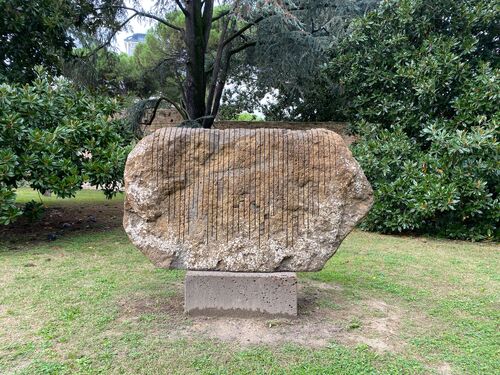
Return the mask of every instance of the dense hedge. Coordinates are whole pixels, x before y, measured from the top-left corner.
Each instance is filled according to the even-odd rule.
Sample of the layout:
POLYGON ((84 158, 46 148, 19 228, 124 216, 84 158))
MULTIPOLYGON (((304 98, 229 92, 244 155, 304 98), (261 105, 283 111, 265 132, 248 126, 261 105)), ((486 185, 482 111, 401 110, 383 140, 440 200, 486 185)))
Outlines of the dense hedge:
POLYGON ((118 109, 117 102, 111 99, 93 96, 86 92, 77 90, 64 79, 52 80, 42 71, 38 70, 39 75, 30 86, 0 84, 0 224, 8 224, 22 213, 22 209, 15 205, 15 189, 21 184, 27 184, 42 193, 50 191, 60 197, 71 197, 87 182, 101 187, 108 196, 112 196, 118 189, 123 179, 124 164, 129 151, 132 138, 130 133, 126 131, 123 120, 111 120, 112 116, 118 109))
POLYGON ((363 225, 367 229, 390 233, 408 231, 429 233, 464 239, 498 239, 500 170, 498 137, 499 105, 499 13, 498 2, 485 0, 385 0, 378 9, 354 23, 352 33, 332 54, 332 59, 326 70, 327 79, 342 85, 346 105, 343 112, 353 121, 354 130, 362 137, 352 149, 376 191, 376 203, 363 225))

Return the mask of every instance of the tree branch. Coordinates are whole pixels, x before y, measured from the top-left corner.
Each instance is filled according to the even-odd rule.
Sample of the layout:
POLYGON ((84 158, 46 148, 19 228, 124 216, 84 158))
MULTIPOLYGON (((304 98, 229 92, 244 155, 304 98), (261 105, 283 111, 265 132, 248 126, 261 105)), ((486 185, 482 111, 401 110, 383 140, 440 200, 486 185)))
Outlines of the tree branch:
POLYGON ((184 13, 187 17, 188 13, 186 9, 182 4, 180 0, 175 0, 175 2, 182 12, 183 13, 184 13))
POLYGON ((113 39, 118 32, 119 31, 129 22, 138 15, 137 14, 137 13, 131 16, 119 25, 117 29, 113 31, 106 41, 87 55, 83 56, 83 58, 87 58, 91 56, 96 54, 97 52, 105 47, 110 44, 113 39))
POLYGON ((164 19, 153 14, 143 12, 134 8, 129 7, 125 6, 117 6, 119 5, 114 6, 109 6, 97 8, 96 9, 96 10, 100 10, 108 8, 116 8, 120 9, 127 10, 134 12, 136 14, 133 16, 138 16, 148 18, 155 20, 160 23, 173 29, 177 31, 182 32, 184 31, 184 29, 180 27, 175 25, 164 19))
POLYGON ((240 52, 248 48, 255 46, 258 43, 254 41, 255 42, 249 42, 242 45, 230 51, 230 54, 231 56, 240 52))
POLYGON ((224 11, 218 14, 212 18, 212 23, 215 22, 220 19, 232 13, 231 9, 226 11, 224 11))
POLYGON ((225 46, 232 42, 235 39, 247 31, 247 30, 256 25, 260 22, 266 18, 262 16, 256 19, 250 23, 244 26, 236 32, 229 37, 229 38, 224 41, 223 45, 225 46))
POLYGON ((174 106, 176 110, 180 113, 183 118, 189 118, 186 112, 181 107, 178 103, 167 97, 163 96, 158 98, 153 108, 153 112, 151 116, 143 125, 147 126, 151 126, 156 116, 156 114, 162 101, 165 101, 169 103, 174 106))
POLYGON ((216 56, 215 61, 213 67, 212 75, 210 85, 208 92, 208 96, 206 104, 206 115, 210 114, 213 105, 213 101, 215 94, 216 87, 219 76, 223 56, 224 48, 224 44, 223 44, 229 25, 229 19, 225 19, 223 24, 223 28, 221 33, 216 56))
MULTIPOLYGON (((270 15, 261 16, 250 22, 237 31, 227 39, 224 43, 225 46, 238 37, 245 33, 247 30, 256 25, 262 21, 274 15, 275 14, 268 14, 270 15)), ((306 7, 304 6, 296 6, 296 7, 285 9, 286 11, 291 12, 301 11, 306 9, 306 7)), ((336 7, 331 5, 330 5, 326 4, 322 6, 324 7, 322 8, 327 8, 336 7)))
POLYGON ((203 19, 204 39, 206 48, 207 48, 210 35, 210 33, 212 25, 212 19, 214 7, 214 0, 210 0, 210 1, 204 3, 203 16, 202 15, 203 19))

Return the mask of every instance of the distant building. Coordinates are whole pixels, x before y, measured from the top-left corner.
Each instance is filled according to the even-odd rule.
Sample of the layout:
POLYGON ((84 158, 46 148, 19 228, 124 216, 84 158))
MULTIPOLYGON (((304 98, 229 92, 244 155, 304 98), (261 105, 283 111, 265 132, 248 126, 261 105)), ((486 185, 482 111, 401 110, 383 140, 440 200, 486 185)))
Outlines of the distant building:
POLYGON ((135 49, 138 43, 144 42, 146 35, 147 34, 138 33, 134 33, 136 34, 131 35, 124 39, 125 46, 126 50, 126 52, 129 56, 133 55, 135 49))

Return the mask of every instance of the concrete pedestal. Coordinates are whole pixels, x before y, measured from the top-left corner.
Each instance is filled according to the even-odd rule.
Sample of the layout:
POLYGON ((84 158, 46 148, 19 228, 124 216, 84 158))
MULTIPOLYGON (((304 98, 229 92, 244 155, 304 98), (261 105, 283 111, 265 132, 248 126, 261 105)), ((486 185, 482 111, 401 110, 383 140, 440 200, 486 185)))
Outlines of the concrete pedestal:
POLYGON ((185 278, 185 312, 190 315, 196 316, 238 316, 242 317, 257 316, 282 317, 297 317, 297 281, 296 274, 291 272, 263 273, 250 273, 203 271, 188 271, 185 278))

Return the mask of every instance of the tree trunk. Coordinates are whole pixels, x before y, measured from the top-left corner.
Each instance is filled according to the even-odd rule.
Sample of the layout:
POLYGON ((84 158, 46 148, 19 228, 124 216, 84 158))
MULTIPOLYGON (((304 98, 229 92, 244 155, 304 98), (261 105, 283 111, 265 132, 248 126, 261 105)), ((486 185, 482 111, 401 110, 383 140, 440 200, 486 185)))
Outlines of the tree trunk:
MULTIPOLYGON (((211 26, 211 22, 213 11, 213 0, 205 0, 205 6, 201 0, 191 0, 186 2, 185 27, 185 43, 187 50, 186 79, 184 85, 184 89, 186 101, 186 109, 190 119, 195 120, 204 117, 206 113, 206 97, 207 81, 205 73, 205 58, 211 26)), ((209 127, 212 125, 203 121, 203 127, 209 127)))

